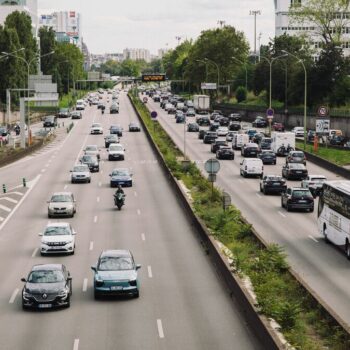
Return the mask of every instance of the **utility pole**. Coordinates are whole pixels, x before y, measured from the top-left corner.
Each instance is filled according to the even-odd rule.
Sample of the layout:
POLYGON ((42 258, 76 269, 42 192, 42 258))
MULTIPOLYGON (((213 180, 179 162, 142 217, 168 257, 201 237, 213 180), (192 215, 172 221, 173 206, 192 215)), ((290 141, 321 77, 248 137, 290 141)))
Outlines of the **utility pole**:
POLYGON ((181 45, 180 44, 180 42, 182 38, 181 36, 176 36, 175 38, 178 42, 177 46, 181 45))
POLYGON ((218 24, 219 24, 222 29, 224 25, 225 27, 226 21, 222 20, 218 20, 217 23, 218 24))
POLYGON ((261 15, 261 11, 259 10, 251 10, 249 14, 254 16, 254 48, 255 64, 256 62, 256 55, 257 51, 256 49, 257 33, 256 19, 257 15, 261 15))
POLYGON ((258 43, 259 57, 259 61, 260 63, 261 49, 261 40, 262 34, 260 31, 258 38, 258 43))

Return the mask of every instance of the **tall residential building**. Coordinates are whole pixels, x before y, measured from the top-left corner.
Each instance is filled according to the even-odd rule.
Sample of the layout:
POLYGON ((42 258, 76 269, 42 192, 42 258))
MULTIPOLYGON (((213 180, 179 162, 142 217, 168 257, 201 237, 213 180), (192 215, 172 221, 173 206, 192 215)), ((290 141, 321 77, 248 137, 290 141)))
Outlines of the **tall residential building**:
POLYGON ((158 50, 158 58, 161 59, 165 56, 164 55, 170 50, 167 48, 162 48, 158 50))
POLYGON ((149 50, 145 49, 131 49, 127 48, 123 50, 123 58, 124 60, 128 59, 135 60, 145 60, 146 62, 150 62, 151 60, 151 55, 149 50))
MULTIPOLYGON (((275 12, 275 33, 277 37, 285 34, 293 36, 299 36, 304 35, 309 39, 310 43, 317 51, 321 46, 323 40, 318 33, 317 23, 297 23, 290 18, 290 6, 299 6, 308 1, 306 0, 274 0, 275 12)), ((349 22, 346 27, 343 34, 342 39, 342 45, 344 49, 344 53, 346 56, 350 56, 350 13, 349 12, 345 13, 336 13, 335 16, 341 16, 339 18, 349 19, 349 22)))
POLYGON ((24 12, 28 14, 32 18, 33 35, 37 37, 38 27, 38 11, 37 0, 0 0, 0 24, 3 25, 8 15, 15 11, 24 12))
POLYGON ((53 11, 55 12, 42 14, 39 17, 39 23, 40 27, 51 27, 55 32, 57 41, 64 42, 68 42, 73 43, 80 47, 81 47, 82 43, 81 30, 81 15, 75 11, 53 11))

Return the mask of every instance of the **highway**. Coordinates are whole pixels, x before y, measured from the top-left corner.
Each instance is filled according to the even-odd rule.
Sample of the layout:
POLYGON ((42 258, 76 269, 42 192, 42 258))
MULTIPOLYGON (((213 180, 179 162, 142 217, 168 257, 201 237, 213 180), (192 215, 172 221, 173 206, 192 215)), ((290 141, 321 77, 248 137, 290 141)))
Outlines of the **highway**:
POLYGON ((241 315, 234 306, 225 288, 200 245, 153 153, 144 133, 128 133, 127 128, 130 121, 138 121, 125 93, 120 94, 120 114, 102 115, 95 106, 87 107, 82 120, 75 121, 75 126, 69 134, 41 152, 6 167, 0 169, 1 182, 9 183, 9 188, 19 185, 23 176, 29 183, 28 189, 19 188, 11 191, 22 191, 22 199, 11 210, 11 216, 0 225, 0 273, 2 277, 0 287, 0 350, 24 349, 28 350, 131 349, 139 350, 200 349, 262 349, 241 315), (40 312, 23 311, 21 305, 22 277, 26 277, 32 266, 37 263, 65 263, 73 278, 73 293, 70 309, 40 312), (141 287, 139 299, 119 298, 95 301, 93 296, 92 272, 90 266, 95 264, 100 253, 103 249, 130 249, 137 263, 143 265, 140 271, 141 287), (77 199, 77 213, 73 219, 51 219, 50 222, 69 221, 77 232, 75 255, 41 257, 38 251, 40 240, 38 233, 42 232, 48 222, 46 202, 54 191, 72 191, 77 199), (99 173, 93 174, 91 184, 71 184, 69 171, 78 159, 86 144, 98 144, 101 148, 101 168, 99 173), (109 174, 115 167, 128 167, 132 169, 134 186, 126 189, 126 204, 120 212, 113 206, 113 191, 109 186, 109 174), (126 160, 121 162, 108 162, 103 140, 110 124, 121 124, 125 131, 121 141, 126 149, 126 160), (93 121, 102 123, 105 131, 103 136, 89 135, 89 128, 93 121))
MULTIPOLYGON (((264 196, 259 190, 259 179, 253 178, 245 179, 240 176, 239 168, 242 158, 240 152, 235 152, 235 161, 228 160, 220 161, 221 169, 218 175, 216 185, 230 194, 234 204, 267 242, 276 243, 284 247, 290 264, 293 268, 308 284, 346 323, 350 326, 350 309, 344 306, 348 304, 350 297, 349 283, 350 275, 349 263, 344 254, 331 245, 327 245, 317 229, 317 200, 315 204, 315 213, 289 212, 282 208, 280 196, 264 196)), ((182 151, 184 147, 184 124, 176 124, 174 115, 168 115, 159 105, 149 98, 147 105, 150 110, 158 111, 158 120, 182 151)), ((210 152, 210 145, 206 145, 198 138, 198 134, 186 132, 186 153, 191 160, 196 162, 205 175, 204 162, 210 158, 215 158, 215 154, 210 152)), ((308 162, 307 167, 309 174, 321 174, 327 176, 328 180, 341 179, 334 174, 308 162)), ((277 165, 264 165, 264 174, 276 174, 281 175, 281 169, 285 158, 278 158, 277 165)), ((300 186, 300 181, 288 181, 288 185, 295 186, 300 186)), ((195 120, 195 118, 188 118, 188 120, 195 120)))

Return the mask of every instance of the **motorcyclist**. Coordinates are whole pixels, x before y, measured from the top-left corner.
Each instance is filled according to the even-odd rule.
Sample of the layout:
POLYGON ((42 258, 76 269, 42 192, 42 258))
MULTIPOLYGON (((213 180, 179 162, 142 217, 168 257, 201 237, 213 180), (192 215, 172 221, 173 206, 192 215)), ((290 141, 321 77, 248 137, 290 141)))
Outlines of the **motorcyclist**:
POLYGON ((118 185, 117 189, 114 195, 115 199, 120 192, 124 197, 125 195, 125 194, 121 186, 122 185, 118 185))

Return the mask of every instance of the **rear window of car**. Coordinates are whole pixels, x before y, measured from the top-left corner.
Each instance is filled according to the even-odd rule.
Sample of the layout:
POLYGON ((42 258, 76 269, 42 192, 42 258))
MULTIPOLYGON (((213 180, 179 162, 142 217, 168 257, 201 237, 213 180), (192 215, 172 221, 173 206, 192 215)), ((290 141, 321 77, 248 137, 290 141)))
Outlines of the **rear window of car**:
POLYGON ((298 169, 302 170, 306 168, 305 167, 303 164, 294 163, 292 163, 289 165, 290 169, 298 169))
POLYGON ((312 196, 309 190, 293 190, 292 192, 293 196, 298 198, 308 196, 312 196))
POLYGON ((282 177, 278 176, 267 176, 266 179, 268 181, 281 181, 282 179, 282 177))

